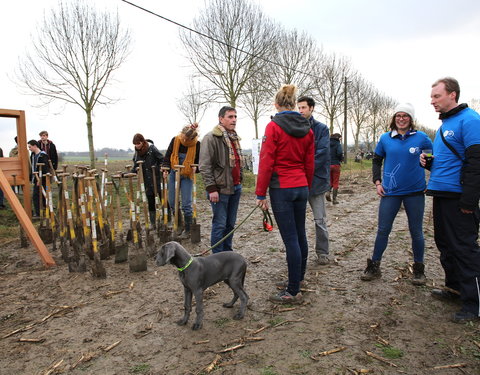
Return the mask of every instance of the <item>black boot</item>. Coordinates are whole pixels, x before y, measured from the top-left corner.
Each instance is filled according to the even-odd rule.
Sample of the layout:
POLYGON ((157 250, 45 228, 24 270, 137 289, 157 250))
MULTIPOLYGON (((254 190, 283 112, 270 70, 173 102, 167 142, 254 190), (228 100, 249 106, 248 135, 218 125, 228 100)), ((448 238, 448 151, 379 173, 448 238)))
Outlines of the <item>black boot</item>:
POLYGON ((381 272, 380 267, 381 261, 372 261, 371 259, 367 259, 367 266, 364 272, 361 277, 361 280, 365 281, 369 281, 380 278, 381 276, 381 272))
POLYGON ((415 262, 413 265, 413 275, 412 284, 414 285, 421 286, 426 284, 426 278, 424 272, 424 268, 425 268, 424 264, 419 262, 415 262))
POLYGON ((156 211, 149 211, 149 216, 151 225, 154 230, 156 227, 156 211))
POLYGON ((184 218, 184 229, 182 233, 179 238, 182 239, 188 239, 190 236, 190 232, 192 221, 192 216, 189 216, 185 215, 184 218))
POLYGON ((333 189, 333 204, 338 204, 339 202, 337 201, 338 189, 333 189))

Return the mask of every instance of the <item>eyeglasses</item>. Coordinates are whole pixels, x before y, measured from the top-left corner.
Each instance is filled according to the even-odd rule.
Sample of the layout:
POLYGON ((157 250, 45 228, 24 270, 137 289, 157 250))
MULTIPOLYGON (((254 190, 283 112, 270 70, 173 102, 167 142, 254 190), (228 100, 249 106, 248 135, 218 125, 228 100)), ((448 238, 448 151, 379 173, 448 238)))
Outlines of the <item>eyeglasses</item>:
POLYGON ((394 116, 396 117, 394 118, 399 119, 408 119, 411 117, 407 114, 401 115, 398 114, 394 116))

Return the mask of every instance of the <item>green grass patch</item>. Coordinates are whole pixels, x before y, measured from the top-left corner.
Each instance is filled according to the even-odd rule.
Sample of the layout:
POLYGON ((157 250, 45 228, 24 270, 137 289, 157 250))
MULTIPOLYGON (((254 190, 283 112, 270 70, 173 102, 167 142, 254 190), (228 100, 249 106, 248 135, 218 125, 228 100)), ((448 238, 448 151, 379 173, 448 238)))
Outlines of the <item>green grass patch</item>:
POLYGON ((134 374, 140 374, 145 373, 149 371, 151 367, 151 365, 147 364, 139 364, 130 368, 129 373, 134 374))
POLYGON ((263 368, 262 368, 260 372, 261 375, 277 375, 278 373, 274 370, 273 366, 267 366, 263 368))
POLYGON ((402 350, 389 345, 384 345, 379 343, 374 345, 382 350, 384 357, 388 358, 389 359, 397 359, 403 357, 404 353, 402 350))
POLYGON ((269 320, 268 323, 271 327, 272 327, 278 324, 283 322, 285 320, 281 317, 276 317, 274 318, 269 320))
POLYGON ((220 328, 224 327, 230 320, 231 319, 225 318, 219 318, 214 321, 215 325, 220 328))

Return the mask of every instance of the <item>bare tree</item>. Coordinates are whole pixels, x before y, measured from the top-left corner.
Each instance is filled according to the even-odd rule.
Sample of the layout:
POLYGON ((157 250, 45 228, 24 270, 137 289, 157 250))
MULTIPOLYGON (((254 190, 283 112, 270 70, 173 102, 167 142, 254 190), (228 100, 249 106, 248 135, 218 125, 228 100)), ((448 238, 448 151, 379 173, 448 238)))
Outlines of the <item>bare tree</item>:
POLYGON ((351 68, 350 61, 344 57, 333 54, 324 58, 320 56, 321 60, 317 61, 315 72, 318 77, 315 82, 315 89, 321 110, 321 112, 327 119, 330 129, 332 134, 335 121, 344 111, 344 79, 349 76, 351 68))
POLYGON ((372 148, 375 149, 376 145, 381 134, 389 130, 390 121, 393 114, 393 109, 396 105, 398 103, 391 98, 377 91, 374 91, 371 100, 370 109, 369 124, 370 132, 372 136, 372 148))
POLYGON ((314 78, 315 70, 311 68, 317 64, 321 64, 324 57, 323 51, 317 47, 315 40, 305 32, 301 33, 296 30, 285 30, 279 27, 275 33, 274 50, 273 54, 275 65, 270 64, 268 71, 269 84, 271 87, 272 95, 284 84, 294 84, 298 87, 299 96, 310 94, 315 87, 315 80, 314 78))
POLYGON ((245 0, 211 0, 207 7, 193 22, 193 29, 202 34, 181 30, 180 38, 187 52, 189 60, 200 75, 206 78, 216 90, 217 98, 222 98, 232 106, 235 107, 240 96, 244 94, 246 83, 257 73, 264 62, 261 58, 266 58, 273 42, 274 30, 272 22, 261 12, 259 7, 245 0))
MULTIPOLYGON (((247 114, 253 121, 255 129, 255 138, 259 139, 258 130, 258 120, 270 110, 272 109, 272 103, 273 101, 271 92, 271 88, 264 79, 267 74, 263 69, 259 74, 253 76, 246 82, 245 89, 245 93, 240 100, 247 114)), ((268 70, 272 68, 266 65, 265 64, 264 69, 268 70)))
POLYGON ((358 72, 351 80, 349 85, 348 96, 349 105, 348 108, 349 115, 352 125, 352 132, 354 140, 354 149, 358 152, 361 131, 365 126, 370 113, 370 102, 373 96, 373 91, 372 87, 358 72))
POLYGON ((469 107, 478 112, 480 112, 480 99, 476 98, 472 98, 469 103, 469 107))
POLYGON ((29 91, 40 96, 43 105, 47 105, 57 100, 80 106, 86 114, 91 168, 95 166, 92 124, 92 113, 96 104, 109 104, 116 101, 104 95, 104 89, 112 82, 112 73, 118 69, 128 56, 130 43, 130 36, 128 30, 121 28, 118 14, 113 14, 98 11, 88 3, 81 0, 71 2, 59 2, 58 9, 54 9, 48 14, 44 15, 43 23, 38 28, 32 39, 32 52, 26 54, 25 58, 20 60, 17 78, 29 91))
POLYGON ((199 123, 202 119, 209 106, 211 94, 202 84, 200 80, 191 77, 187 89, 181 98, 177 100, 177 107, 184 116, 188 124, 199 123))

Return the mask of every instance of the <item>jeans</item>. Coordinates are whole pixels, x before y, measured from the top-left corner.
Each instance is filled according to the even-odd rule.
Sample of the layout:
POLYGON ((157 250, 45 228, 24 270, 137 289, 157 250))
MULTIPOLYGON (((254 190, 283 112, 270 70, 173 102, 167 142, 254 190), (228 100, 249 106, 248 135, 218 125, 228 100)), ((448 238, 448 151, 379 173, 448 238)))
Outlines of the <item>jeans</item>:
POLYGON ((394 220, 400 208, 402 201, 405 208, 408 220, 408 224, 412 242, 412 248, 414 256, 414 262, 418 262, 423 263, 424 255, 423 217, 424 213, 425 199, 423 194, 418 195, 400 196, 386 196, 381 198, 378 217, 378 229, 372 259, 374 261, 380 261, 385 250, 388 244, 388 238, 392 228, 394 220))
POLYGON ((316 195, 310 195, 308 199, 313 213, 315 224, 316 236, 316 240, 315 249, 318 256, 325 255, 329 255, 329 239, 328 235, 327 222, 324 193, 316 195))
MULTIPOLYGON (((242 190, 242 185, 240 184, 235 186, 234 194, 230 195, 224 194, 219 194, 219 202, 211 203, 213 213, 211 235, 211 247, 219 241, 231 231, 234 229, 242 190)), ((233 234, 232 234, 211 251, 214 253, 225 251, 233 251, 232 246, 233 234)))
POLYGON ((308 246, 305 228, 306 206, 308 198, 308 187, 298 187, 294 188, 269 188, 272 209, 283 241, 286 248, 286 255, 288 271, 288 282, 287 291, 292 295, 296 295, 300 289, 300 283, 304 278, 308 254, 308 246))
MULTIPOLYGON (((192 216, 193 212, 192 207, 192 200, 193 180, 186 176, 180 176, 180 185, 181 205, 181 209, 185 216, 192 216)), ((176 172, 172 167, 171 171, 169 175, 168 186, 168 200, 169 204, 173 212, 175 207, 175 180, 176 172)), ((179 153, 179 164, 182 164, 185 158, 185 154, 179 153)))

